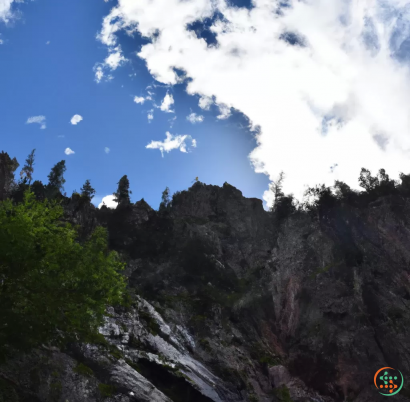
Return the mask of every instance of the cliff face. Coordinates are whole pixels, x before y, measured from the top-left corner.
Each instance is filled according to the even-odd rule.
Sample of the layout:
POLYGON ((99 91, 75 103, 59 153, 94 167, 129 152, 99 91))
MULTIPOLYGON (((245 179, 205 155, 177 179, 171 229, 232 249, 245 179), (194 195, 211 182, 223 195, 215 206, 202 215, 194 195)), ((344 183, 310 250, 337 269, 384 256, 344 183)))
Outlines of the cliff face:
MULTIPOLYGON (((277 227, 259 199, 245 199, 240 191, 226 183, 222 188, 197 183, 189 189, 175 196, 171 208, 161 214, 153 210, 143 201, 119 210, 96 210, 89 205, 83 206, 73 199, 66 205, 67 219, 82 225, 85 236, 97 223, 108 227, 111 246, 119 251, 128 261, 126 273, 135 296, 134 306, 128 310, 111 308, 99 340, 93 345, 70 345, 64 351, 40 349, 0 367, 0 401, 78 402, 93 401, 264 401, 324 402, 349 401, 367 402, 383 400, 372 383, 375 372, 385 366, 398 368, 407 379, 410 373, 410 199, 397 196, 384 197, 365 208, 355 208, 344 205, 332 209, 319 219, 298 211, 277 227)), ((408 387, 394 397, 399 401, 410 401, 410 391, 408 387)))

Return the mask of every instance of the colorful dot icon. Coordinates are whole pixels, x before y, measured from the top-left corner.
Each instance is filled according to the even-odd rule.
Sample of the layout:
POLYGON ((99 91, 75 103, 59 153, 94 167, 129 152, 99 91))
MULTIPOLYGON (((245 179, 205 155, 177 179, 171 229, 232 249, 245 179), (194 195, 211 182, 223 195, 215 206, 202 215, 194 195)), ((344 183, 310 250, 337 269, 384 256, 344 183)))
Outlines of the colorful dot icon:
MULTIPOLYGON (((387 396, 396 394, 400 391, 404 384, 397 384, 397 381, 401 378, 393 372, 394 368, 392 371, 386 371, 379 370, 374 377, 374 381, 377 388, 379 388, 381 394, 387 396)), ((387 369, 388 367, 383 368, 387 369)))

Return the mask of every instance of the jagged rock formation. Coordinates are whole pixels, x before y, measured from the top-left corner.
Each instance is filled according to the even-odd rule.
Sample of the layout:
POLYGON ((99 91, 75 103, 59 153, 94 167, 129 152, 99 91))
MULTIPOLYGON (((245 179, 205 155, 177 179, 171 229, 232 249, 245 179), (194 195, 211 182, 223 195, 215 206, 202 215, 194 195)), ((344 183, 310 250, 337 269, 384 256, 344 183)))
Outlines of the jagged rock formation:
MULTIPOLYGON (((399 196, 384 197, 364 209, 343 205, 331 209, 319 219, 304 212, 295 212, 277 227, 259 199, 245 199, 239 190, 227 184, 221 187, 196 183, 189 190, 175 195, 171 208, 161 215, 143 201, 117 210, 97 210, 88 204, 80 205, 79 200, 71 199, 66 206, 67 219, 83 226, 85 236, 97 225, 105 225, 109 231, 111 245, 127 259, 126 274, 136 302, 129 310, 111 307, 99 341, 92 345, 68 345, 66 350, 38 350, 0 367, 0 401, 69 402, 102 401, 172 401, 176 402, 237 401, 330 402, 343 401, 372 402, 384 399, 373 386, 373 375, 381 367, 388 366, 400 369, 406 379, 410 373, 410 200, 399 196)), ((410 387, 405 388, 395 397, 397 401, 410 401, 410 387)))

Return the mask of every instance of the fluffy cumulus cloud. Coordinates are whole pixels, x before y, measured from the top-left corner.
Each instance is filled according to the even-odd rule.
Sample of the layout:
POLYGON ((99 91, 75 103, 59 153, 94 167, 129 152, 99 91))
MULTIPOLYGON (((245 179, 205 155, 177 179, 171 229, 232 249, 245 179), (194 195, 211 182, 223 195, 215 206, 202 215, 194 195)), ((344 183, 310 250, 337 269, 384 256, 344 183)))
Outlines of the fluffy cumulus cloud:
POLYGON ((138 104, 143 104, 145 102, 145 98, 144 97, 140 97, 136 96, 134 98, 134 102, 138 104))
POLYGON ((219 106, 220 113, 217 117, 217 118, 222 120, 223 119, 227 119, 231 114, 231 108, 226 105, 222 104, 220 105, 219 106))
POLYGON ((187 120, 193 124, 200 123, 204 121, 204 116, 200 115, 197 115, 196 113, 192 113, 186 117, 187 120))
POLYGON ((167 93, 164 98, 160 106, 160 109, 165 112, 168 113, 172 113, 175 111, 171 110, 171 106, 174 104, 174 100, 172 94, 167 93))
POLYGON ((72 125, 76 125, 83 120, 83 117, 81 115, 75 114, 71 119, 70 121, 72 125))
POLYGON ((117 207, 118 203, 114 201, 115 196, 113 195, 108 195, 104 197, 103 197, 101 202, 98 206, 98 208, 100 208, 104 205, 105 205, 109 208, 115 209, 117 207))
POLYGON ((210 110, 211 105, 214 103, 212 98, 210 97, 205 96, 201 96, 198 103, 199 107, 203 109, 204 110, 210 110))
POLYGON ((0 20, 7 23, 12 16, 11 6, 14 1, 12 0, 0 0, 0 20))
POLYGON ((34 123, 39 124, 41 129, 46 129, 46 117, 42 115, 38 115, 40 116, 33 116, 28 118, 26 122, 26 124, 32 124, 34 123))
POLYGON ((178 149, 183 153, 187 153, 187 148, 186 141, 190 139, 192 143, 192 147, 196 147, 196 140, 191 138, 191 136, 187 135, 173 135, 166 131, 166 137, 164 141, 150 141, 152 142, 145 147, 148 149, 159 149, 163 157, 165 152, 169 152, 173 150, 178 149))
POLYGON ((76 153, 71 149, 69 148, 66 148, 64 152, 66 155, 71 155, 76 153))
MULTIPOLYGON (((169 0, 121 0, 104 20, 99 39, 110 48, 118 46, 117 32, 138 30, 141 35, 152 38, 152 42, 143 46, 138 54, 157 81, 167 85, 176 85, 179 81, 176 68, 190 78, 187 84, 187 94, 199 96, 199 106, 207 111, 213 103, 220 108, 219 119, 227 118, 233 108, 247 115, 258 144, 249 156, 256 172, 266 174, 273 181, 283 169, 286 175, 284 190, 301 198, 306 185, 321 183, 332 185, 335 179, 344 181, 358 189, 357 180, 362 165, 375 172, 382 167, 394 178, 401 171, 409 172, 410 142, 410 117, 408 109, 410 102, 409 44, 410 40, 410 4, 403 0, 378 0, 356 1, 334 0, 288 1, 286 8, 280 0, 254 0, 252 9, 230 6, 226 0, 201 0, 191 1, 169 0), (216 45, 199 36, 188 27, 195 22, 203 25, 208 37, 213 37, 216 45), (223 17, 210 20, 217 10, 223 17)), ((267 190, 264 197, 268 202, 271 196, 267 190)))

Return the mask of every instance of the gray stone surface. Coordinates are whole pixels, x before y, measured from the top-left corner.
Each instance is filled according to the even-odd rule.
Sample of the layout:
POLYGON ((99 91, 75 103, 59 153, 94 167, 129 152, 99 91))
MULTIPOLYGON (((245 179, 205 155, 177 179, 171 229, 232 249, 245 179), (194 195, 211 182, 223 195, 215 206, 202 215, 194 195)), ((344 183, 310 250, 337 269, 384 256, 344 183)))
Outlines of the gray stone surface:
MULTIPOLYGON (((120 253, 127 253, 129 262, 125 272, 136 299, 131 310, 109 308, 105 324, 100 330, 107 341, 107 345, 73 345, 65 351, 38 350, 0 367, 0 377, 11 382, 22 397, 29 394, 33 401, 83 402, 103 400, 100 383, 112 386, 112 394, 105 401, 203 401, 289 402, 281 392, 287 392, 293 402, 331 402, 346 401, 369 402, 383 400, 373 385, 373 375, 380 368, 386 366, 397 368, 408 378, 410 371, 410 200, 400 197, 385 197, 366 207, 356 209, 343 204, 319 219, 298 211, 277 227, 260 200, 244 198, 240 191, 226 183, 222 188, 197 183, 188 190, 177 195, 167 215, 160 215, 141 200, 123 213, 121 219, 126 219, 120 239, 111 238, 120 253), (210 244, 210 252, 190 250, 192 238, 210 244), (76 372, 79 362, 94 370, 89 378, 76 372), (185 257, 191 251, 195 257, 185 257)), ((117 225, 116 219, 104 221, 101 214, 88 206, 84 209, 71 203, 66 211, 69 219, 90 228, 98 224, 117 225)), ((394 398, 400 402, 409 400, 410 391, 408 387, 394 398)))

